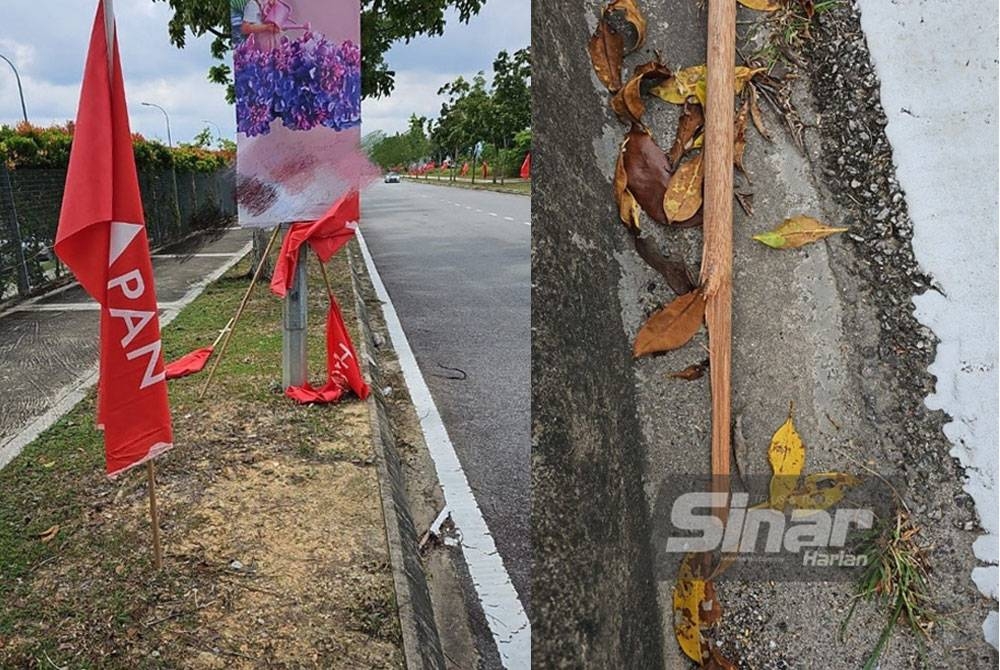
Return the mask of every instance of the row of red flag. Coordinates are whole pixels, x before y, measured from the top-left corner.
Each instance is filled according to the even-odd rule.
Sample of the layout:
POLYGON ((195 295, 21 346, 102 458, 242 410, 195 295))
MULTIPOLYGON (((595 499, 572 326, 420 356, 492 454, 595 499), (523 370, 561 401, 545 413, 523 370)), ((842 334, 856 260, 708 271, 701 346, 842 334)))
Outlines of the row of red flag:
MULTIPOLYGON (((118 46, 112 16, 105 17, 104 2, 99 2, 85 67, 76 125, 55 244, 56 255, 71 270, 87 293, 100 304, 100 355, 96 421, 104 433, 107 473, 111 477, 158 456, 174 446, 166 380, 202 370, 214 347, 206 347, 190 353, 168 366, 164 365, 153 272, 132 145, 118 46)), ((360 213, 357 190, 342 197, 320 221, 295 225, 287 232, 271 286, 281 296, 292 278, 300 244, 308 243, 324 262, 353 236, 360 213)), ((332 292, 327 323, 328 382, 318 390, 307 385, 287 392, 299 402, 334 402, 348 389, 363 399, 368 395, 355 352, 332 292)))
MULTIPOLYGON (((528 151, 520 168, 519 175, 521 179, 529 179, 531 175, 531 153, 528 151)), ((438 167, 433 161, 419 167, 415 167, 410 170, 410 175, 424 175, 438 167)), ((485 160, 480 165, 480 170, 483 178, 489 177, 489 166, 485 160)), ((467 176, 470 170, 470 165, 466 160, 460 169, 459 176, 467 176)))

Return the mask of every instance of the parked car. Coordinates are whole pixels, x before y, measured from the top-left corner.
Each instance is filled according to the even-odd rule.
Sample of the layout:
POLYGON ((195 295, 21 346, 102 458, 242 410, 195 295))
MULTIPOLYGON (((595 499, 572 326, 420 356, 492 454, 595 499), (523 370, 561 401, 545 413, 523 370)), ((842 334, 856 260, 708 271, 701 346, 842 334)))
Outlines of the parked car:
POLYGON ((385 175, 384 179, 384 183, 400 183, 400 175, 394 172, 390 172, 385 175))

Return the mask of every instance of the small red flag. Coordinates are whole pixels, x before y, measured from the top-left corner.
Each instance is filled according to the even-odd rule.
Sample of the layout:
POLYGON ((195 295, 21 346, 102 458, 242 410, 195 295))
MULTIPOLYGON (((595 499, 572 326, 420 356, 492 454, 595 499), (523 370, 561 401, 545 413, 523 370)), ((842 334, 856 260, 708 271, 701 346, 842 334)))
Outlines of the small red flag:
POLYGON ((460 176, 465 176, 468 174, 470 167, 468 162, 464 162, 460 172, 460 176))
POLYGON ((325 263, 330 257, 353 237, 360 215, 359 195, 357 191, 350 191, 339 199, 320 219, 312 223, 296 223, 286 233, 272 276, 270 287, 275 294, 283 297, 291 289, 298 260, 299 249, 303 243, 308 243, 325 263))
POLYGON ((520 177, 523 179, 529 179, 531 171, 531 154, 532 153, 528 152, 524 160, 520 169, 520 177))
POLYGON ((184 377, 199 372, 204 369, 207 362, 214 350, 214 347, 208 346, 193 351, 169 363, 165 367, 166 380, 184 377))
POLYGON ((316 388, 307 383, 301 386, 288 387, 285 392, 286 396, 301 404, 317 403, 322 404, 338 402, 346 389, 350 389, 360 399, 367 398, 371 390, 364 381, 353 345, 345 325, 335 297, 331 293, 327 324, 327 381, 322 387, 316 388))
POLYGON ((116 36, 106 34, 104 5, 99 3, 85 67, 78 112, 55 245, 56 255, 69 267, 88 294, 100 304, 100 354, 97 423, 104 431, 107 472, 111 477, 148 460, 173 447, 153 274, 129 127, 124 88, 116 36))
POLYGON ((484 161, 483 161, 481 166, 482 176, 484 178, 488 177, 488 172, 489 168, 488 164, 484 161))

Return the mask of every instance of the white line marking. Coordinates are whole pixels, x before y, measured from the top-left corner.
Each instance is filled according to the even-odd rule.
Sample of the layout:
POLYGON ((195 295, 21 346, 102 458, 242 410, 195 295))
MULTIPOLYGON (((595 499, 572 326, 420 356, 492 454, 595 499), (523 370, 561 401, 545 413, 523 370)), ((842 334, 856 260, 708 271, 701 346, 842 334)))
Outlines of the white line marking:
POLYGON ((233 252, 229 253, 206 253, 184 254, 152 254, 151 258, 175 259, 176 258, 226 258, 240 255, 239 252, 233 252))
POLYGON ((523 222, 523 225, 529 226, 531 225, 530 221, 525 221, 527 222, 523 222))
POLYGON ((420 370, 392 302, 383 283, 362 235, 359 229, 356 236, 377 296, 381 303, 386 326, 413 403, 445 497, 445 502, 462 537, 462 548, 471 577, 481 604, 490 611, 486 620, 497 646, 504 667, 513 670, 530 668, 530 624, 476 501, 441 417, 420 370))
POLYGON ((484 210, 476 208, 478 209, 474 210, 478 213, 483 213, 483 211, 484 210))
POLYGON ((497 217, 499 215, 493 212, 490 212, 489 215, 493 217, 497 217))
POLYGON ((504 220, 513 222, 514 220, 514 218, 512 217, 506 216, 505 215, 504 220))
MULTIPOLYGON (((86 369, 76 380, 63 387, 56 392, 54 401, 46 412, 32 421, 29 425, 6 441, 0 444, 0 470, 4 467, 26 447, 84 398, 89 389, 97 382, 99 365, 95 364, 86 369)), ((233 257, 203 280, 193 285, 181 299, 170 304, 173 308, 168 308, 158 317, 161 328, 165 327, 175 318, 182 308, 191 302, 203 291, 205 287, 219 278, 235 265, 244 256, 252 250, 252 242, 245 244, 238 257, 233 257)), ((78 284, 73 283, 38 297, 39 299, 59 293, 78 284)))
POLYGON ((472 207, 470 206, 466 206, 464 207, 468 210, 472 210, 472 207))

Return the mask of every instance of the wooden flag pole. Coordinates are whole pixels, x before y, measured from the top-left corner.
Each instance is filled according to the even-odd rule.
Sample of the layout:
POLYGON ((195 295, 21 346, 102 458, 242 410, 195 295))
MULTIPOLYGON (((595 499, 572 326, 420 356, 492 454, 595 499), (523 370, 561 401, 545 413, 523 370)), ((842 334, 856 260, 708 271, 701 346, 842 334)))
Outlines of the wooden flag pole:
POLYGON ((235 314, 231 319, 220 349, 219 354, 215 357, 207 379, 198 397, 199 400, 203 399, 209 389, 215 373, 224 354, 237 324, 248 302, 254 287, 268 258, 271 249, 280 231, 280 226, 276 226, 262 254, 249 285, 235 314))
POLYGON ((152 539, 154 554, 154 561, 155 567, 158 571, 162 569, 162 552, 159 531, 159 523, 158 512, 155 489, 155 481, 154 464, 152 458, 146 462, 147 471, 152 539))
POLYGON ((706 320, 709 336, 710 378, 712 409, 711 463, 713 479, 713 492, 729 492, 731 421, 732 246, 735 31, 736 2, 731 0, 708 0, 707 64, 707 86, 705 112, 704 167, 704 242, 701 278, 706 304, 706 320))

